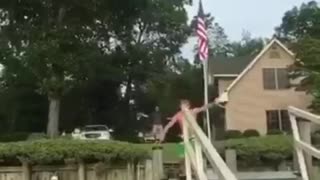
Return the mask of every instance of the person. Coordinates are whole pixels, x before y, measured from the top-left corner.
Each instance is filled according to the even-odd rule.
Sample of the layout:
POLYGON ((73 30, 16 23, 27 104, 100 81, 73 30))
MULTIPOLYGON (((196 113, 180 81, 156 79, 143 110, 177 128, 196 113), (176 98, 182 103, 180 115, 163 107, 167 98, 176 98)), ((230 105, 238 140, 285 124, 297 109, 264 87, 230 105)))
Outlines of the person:
MULTIPOLYGON (((178 123, 182 133, 183 128, 184 114, 182 110, 185 108, 190 109, 191 112, 194 118, 197 119, 197 115, 201 112, 203 112, 212 107, 215 105, 217 106, 224 107, 220 105, 216 99, 212 102, 208 104, 201 107, 193 108, 191 108, 191 105, 189 100, 183 99, 181 100, 180 101, 180 111, 179 111, 172 117, 167 119, 171 120, 170 121, 165 127, 163 130, 163 135, 162 133, 161 141, 163 141, 169 129, 173 127, 174 125, 174 124, 178 123)), ((180 134, 180 137, 182 137, 182 134, 180 134)))
POLYGON ((157 106, 155 106, 155 109, 153 113, 152 111, 151 118, 153 122, 152 129, 152 133, 155 138, 157 141, 160 140, 163 132, 162 117, 162 113, 161 115, 160 108, 157 106))
POLYGON ((150 118, 152 121, 152 129, 151 133, 153 137, 154 137, 156 141, 159 141, 161 139, 163 130, 162 119, 162 114, 160 110, 159 106, 155 106, 155 108, 153 112, 149 115, 143 113, 139 113, 138 116, 140 119, 141 117, 150 118))
MULTIPOLYGON (((165 139, 166 135, 170 128, 171 128, 177 123, 178 123, 181 130, 181 132, 180 136, 182 139, 183 141, 183 123, 185 119, 184 118, 184 114, 182 110, 186 108, 190 110, 194 118, 197 119, 197 115, 201 112, 203 112, 212 107, 216 105, 217 106, 224 107, 218 103, 217 99, 216 99, 211 103, 201 106, 203 107, 191 108, 191 106, 190 101, 186 99, 182 99, 181 101, 180 99, 180 111, 178 111, 172 118, 168 118, 170 119, 170 121, 164 128, 162 136, 160 140, 160 142, 163 142, 165 139)), ((183 142, 179 143, 178 144, 177 149, 179 157, 181 158, 180 165, 182 173, 181 171, 181 173, 184 177, 185 172, 184 171, 184 158, 185 150, 183 142)))

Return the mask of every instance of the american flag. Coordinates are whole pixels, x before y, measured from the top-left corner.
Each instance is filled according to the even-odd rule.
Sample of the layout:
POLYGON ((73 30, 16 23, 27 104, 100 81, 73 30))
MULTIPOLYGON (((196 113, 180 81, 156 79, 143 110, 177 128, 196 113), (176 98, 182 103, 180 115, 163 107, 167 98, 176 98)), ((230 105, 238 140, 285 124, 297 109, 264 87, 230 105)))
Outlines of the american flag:
POLYGON ((208 59, 208 39, 206 26, 204 12, 203 13, 203 8, 201 0, 200 0, 199 5, 199 10, 197 20, 197 27, 196 31, 198 38, 198 44, 199 42, 198 51, 199 57, 201 61, 204 61, 208 59))

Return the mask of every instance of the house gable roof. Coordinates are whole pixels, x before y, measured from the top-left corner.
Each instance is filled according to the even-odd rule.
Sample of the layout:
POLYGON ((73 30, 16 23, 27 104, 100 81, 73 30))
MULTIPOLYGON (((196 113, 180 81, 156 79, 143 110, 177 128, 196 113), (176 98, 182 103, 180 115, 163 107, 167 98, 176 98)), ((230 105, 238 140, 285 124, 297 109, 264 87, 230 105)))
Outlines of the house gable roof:
POLYGON ((239 75, 248 64, 252 61, 254 57, 252 56, 245 56, 241 57, 215 57, 210 59, 209 62, 209 72, 215 76, 220 77, 222 77, 230 75, 239 75))
POLYGON ((221 94, 219 98, 221 100, 219 101, 227 102, 228 100, 228 94, 237 83, 248 73, 261 58, 272 46, 273 44, 277 44, 279 46, 287 53, 291 56, 294 57, 294 53, 291 51, 277 39, 272 39, 274 40, 271 40, 257 56, 250 62, 247 66, 239 75, 228 87, 223 94, 221 94))

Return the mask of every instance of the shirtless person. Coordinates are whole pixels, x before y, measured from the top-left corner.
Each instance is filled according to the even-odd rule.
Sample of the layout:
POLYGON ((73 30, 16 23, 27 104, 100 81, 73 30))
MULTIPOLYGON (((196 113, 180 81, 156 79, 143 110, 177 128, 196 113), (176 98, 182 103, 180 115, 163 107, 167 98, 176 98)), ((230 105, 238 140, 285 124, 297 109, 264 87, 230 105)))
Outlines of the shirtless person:
MULTIPOLYGON (((182 110, 185 108, 190 109, 191 112, 195 119, 197 119, 197 115, 201 112, 203 112, 212 107, 215 105, 222 107, 222 106, 218 104, 217 100, 216 100, 213 102, 208 104, 201 107, 195 108, 190 108, 191 106, 189 100, 181 100, 180 103, 180 108, 181 110, 174 115, 171 119, 169 123, 166 125, 163 131, 163 136, 162 134, 161 141, 163 141, 164 140, 168 131, 174 124, 178 122, 182 133, 180 136, 183 137, 182 134, 183 128, 184 114, 182 110)), ((181 164, 182 171, 184 171, 184 147, 182 143, 180 143, 178 149, 179 152, 178 152, 183 164, 181 164)))

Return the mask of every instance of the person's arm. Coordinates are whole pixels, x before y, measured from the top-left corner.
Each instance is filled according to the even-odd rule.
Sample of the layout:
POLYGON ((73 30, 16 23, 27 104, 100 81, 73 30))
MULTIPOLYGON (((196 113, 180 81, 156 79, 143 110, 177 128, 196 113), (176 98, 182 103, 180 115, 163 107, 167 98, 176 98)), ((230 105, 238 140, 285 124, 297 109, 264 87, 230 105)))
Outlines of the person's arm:
POLYGON ((147 118, 150 116, 146 114, 139 112, 141 113, 137 113, 139 117, 140 116, 147 118))
POLYGON ((222 106, 222 105, 218 103, 217 99, 216 98, 213 102, 206 104, 201 107, 197 108, 194 108, 192 111, 197 114, 198 113, 206 111, 208 109, 213 107, 214 106, 218 106, 222 108, 224 108, 224 106, 222 106))
POLYGON ((168 124, 164 127, 161 140, 162 142, 164 140, 169 129, 173 127, 173 126, 177 121, 178 119, 176 114, 175 116, 173 116, 168 124))

